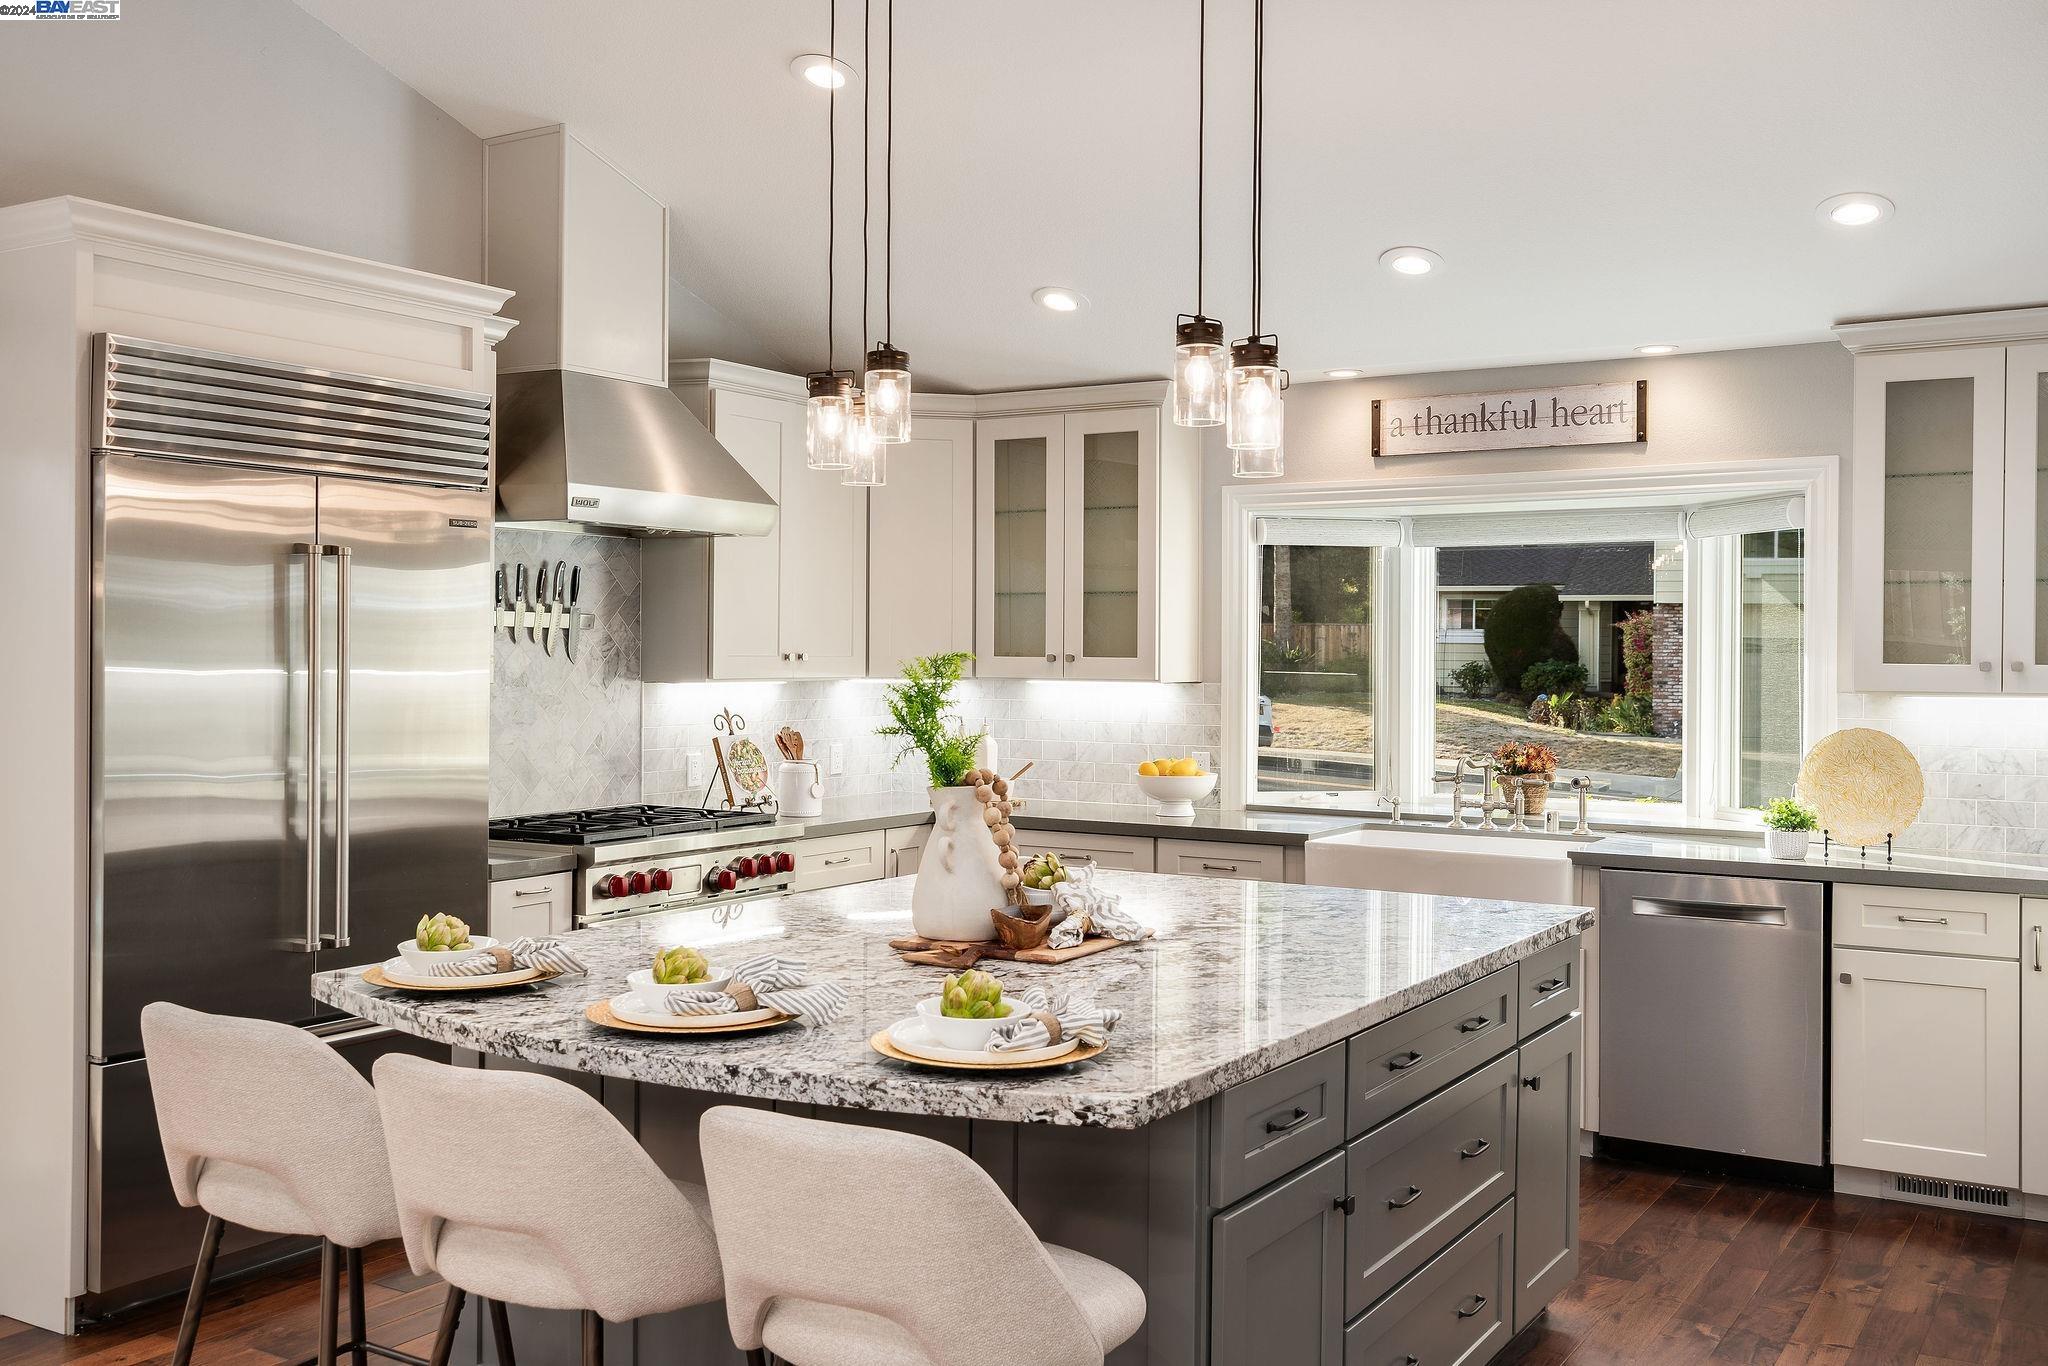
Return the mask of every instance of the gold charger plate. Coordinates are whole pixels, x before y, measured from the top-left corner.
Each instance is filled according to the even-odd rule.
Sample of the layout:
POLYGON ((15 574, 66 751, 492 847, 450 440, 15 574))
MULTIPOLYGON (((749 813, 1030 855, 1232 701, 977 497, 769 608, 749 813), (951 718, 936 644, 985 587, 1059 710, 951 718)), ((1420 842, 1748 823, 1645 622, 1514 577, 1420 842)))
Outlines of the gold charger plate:
POLYGON ((624 1031, 674 1037, 752 1033, 777 1029, 792 1022, 796 1017, 787 1015, 772 1019, 742 1024, 718 1026, 680 1026, 664 1027, 628 1022, 619 1018, 612 1012, 608 1000, 590 1003, 585 1012, 586 1019, 599 1026, 624 1031))
POLYGON ((1923 770, 1909 749, 1891 734, 1867 728, 1847 728, 1823 738, 1805 755, 1794 787, 1800 799, 1813 808, 1820 827, 1837 843, 1859 847, 1877 844, 1912 827, 1922 809, 1925 793, 1923 770))
POLYGON ((874 1051, 892 1059, 928 1068, 959 1071, 1025 1071, 1050 1069, 1093 1058, 1106 1050, 1106 1042, 1095 1045, 1081 1044, 1073 1050, 1058 1057, 1025 1062, 1011 1061, 965 1062, 931 1060, 902 1050, 892 1043, 885 1028, 870 1037, 869 1044, 874 1051))
POLYGON ((383 971, 381 963, 364 968, 361 974, 362 978, 373 985, 404 991, 436 992, 493 991, 538 984, 551 980, 560 974, 544 969, 534 969, 535 976, 517 981, 488 982, 480 984, 460 978, 451 978, 444 982, 428 984, 390 979, 383 971))

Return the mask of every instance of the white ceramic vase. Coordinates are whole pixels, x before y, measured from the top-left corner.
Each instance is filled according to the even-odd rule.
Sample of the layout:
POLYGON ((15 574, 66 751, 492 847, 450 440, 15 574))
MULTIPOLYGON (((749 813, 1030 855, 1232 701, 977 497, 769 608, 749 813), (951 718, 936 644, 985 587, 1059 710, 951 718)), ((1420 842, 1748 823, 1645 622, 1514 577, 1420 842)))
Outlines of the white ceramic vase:
POLYGON ((977 942, 996 938, 990 912, 1005 902, 999 853, 971 787, 931 788, 930 797, 936 822, 920 857, 912 895, 912 924, 914 932, 924 938, 977 942))
POLYGON ((1771 858, 1785 860, 1802 860, 1807 857, 1811 832, 1804 830, 1783 830, 1766 828, 1766 851, 1771 858))

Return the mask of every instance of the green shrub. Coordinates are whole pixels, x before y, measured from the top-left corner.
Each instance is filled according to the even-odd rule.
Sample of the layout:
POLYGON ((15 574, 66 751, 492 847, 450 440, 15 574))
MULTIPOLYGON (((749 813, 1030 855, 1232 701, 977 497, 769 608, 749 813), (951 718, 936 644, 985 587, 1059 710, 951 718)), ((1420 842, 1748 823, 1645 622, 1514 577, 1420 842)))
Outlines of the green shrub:
POLYGON ((1484 648, 1496 679, 1521 681, 1532 665, 1548 660, 1577 661, 1577 647, 1560 627, 1561 605, 1556 589, 1545 583, 1515 588, 1493 603, 1484 631, 1484 648))
POLYGON ((1261 643, 1261 666, 1264 671, 1303 671, 1309 666, 1308 653, 1304 650, 1282 645, 1275 641, 1267 640, 1261 643))
POLYGON ((1584 666, 1574 661, 1552 658, 1531 665, 1520 677, 1521 691, 1530 694, 1576 693, 1583 690, 1588 683, 1588 672, 1584 666))
POLYGON ((1608 700, 1594 716, 1590 728, 1615 733, 1647 736, 1654 734, 1651 701, 1646 696, 1622 695, 1608 700))
POLYGON ((1653 695, 1653 666, 1654 615, 1646 610, 1626 616, 1621 624, 1624 690, 1629 697, 1648 699, 1653 695))
POLYGON ((1491 669, 1484 660, 1471 660, 1451 672, 1451 680, 1466 697, 1477 700, 1491 697, 1497 690, 1497 681, 1491 669))

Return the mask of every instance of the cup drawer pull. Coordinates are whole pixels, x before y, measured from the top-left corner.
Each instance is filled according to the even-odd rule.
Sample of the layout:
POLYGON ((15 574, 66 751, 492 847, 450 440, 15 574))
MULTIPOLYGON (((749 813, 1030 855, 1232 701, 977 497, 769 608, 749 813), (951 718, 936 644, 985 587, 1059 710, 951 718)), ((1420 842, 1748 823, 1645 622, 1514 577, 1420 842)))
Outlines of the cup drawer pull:
POLYGON ((1546 996, 1564 988, 1568 985, 1566 979, 1558 977, 1536 985, 1535 990, 1539 996, 1546 996))
POLYGON ((1460 1024, 1459 1031, 1468 1034, 1478 1032, 1486 1028, 1494 1022, 1491 1016, 1477 1016, 1460 1024))
POLYGON ((1488 1297, 1482 1294, 1474 1294, 1474 1303, 1468 1308, 1460 1308, 1457 1312, 1457 1318, 1464 1319, 1473 1317, 1480 1313, 1489 1302, 1488 1297))
POLYGON ((1405 1194, 1398 1198, 1388 1199, 1387 1204, 1388 1209, 1401 1209, 1411 1204, 1421 1196, 1422 1192, 1419 1187, 1411 1185, 1407 1189, 1405 1194))
POLYGON ((1482 1138, 1476 1141, 1471 1147, 1460 1149, 1459 1154, 1462 1159, 1476 1158, 1489 1150, 1491 1145, 1490 1141, 1482 1138))
POLYGON ((1284 1133, 1295 1129, 1311 1117, 1311 1112, 1301 1107, 1295 1107, 1286 1119, 1268 1119, 1265 1124, 1265 1131, 1269 1134, 1284 1133))
POLYGON ((1387 1064, 1389 1070, 1396 1071, 1405 1071, 1420 1063, 1425 1055, 1411 1049, 1404 1057, 1390 1059, 1387 1064))

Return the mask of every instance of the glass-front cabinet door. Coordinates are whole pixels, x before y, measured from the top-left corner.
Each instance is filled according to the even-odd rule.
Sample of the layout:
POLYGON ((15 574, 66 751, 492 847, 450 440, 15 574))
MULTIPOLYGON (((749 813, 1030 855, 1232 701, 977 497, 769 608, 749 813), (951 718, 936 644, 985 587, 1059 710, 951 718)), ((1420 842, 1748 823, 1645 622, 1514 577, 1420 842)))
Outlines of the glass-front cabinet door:
POLYGON ((1069 414, 1065 420, 1065 647, 1061 658, 1067 676, 1094 679, 1144 679, 1156 677, 1155 557, 1150 549, 1157 544, 1158 409, 1140 408, 1069 414))
POLYGON ((2005 386, 2005 553, 2004 692, 2048 693, 2048 343, 2007 347, 2005 386))
POLYGON ((1067 649, 1064 584, 1066 563, 1062 545, 1063 497, 1066 469, 1064 420, 1058 415, 996 419, 977 423, 977 552, 976 675, 982 677, 1062 677, 1067 649))
MULTIPOLYGON (((1858 356, 1856 361, 1853 476, 1855 581, 1852 586, 1855 688, 1877 691, 1999 692, 2008 685, 2002 579, 2006 571, 2005 348, 1990 347, 1858 356)), ((2039 572, 2029 551, 2029 576, 2039 572)))

